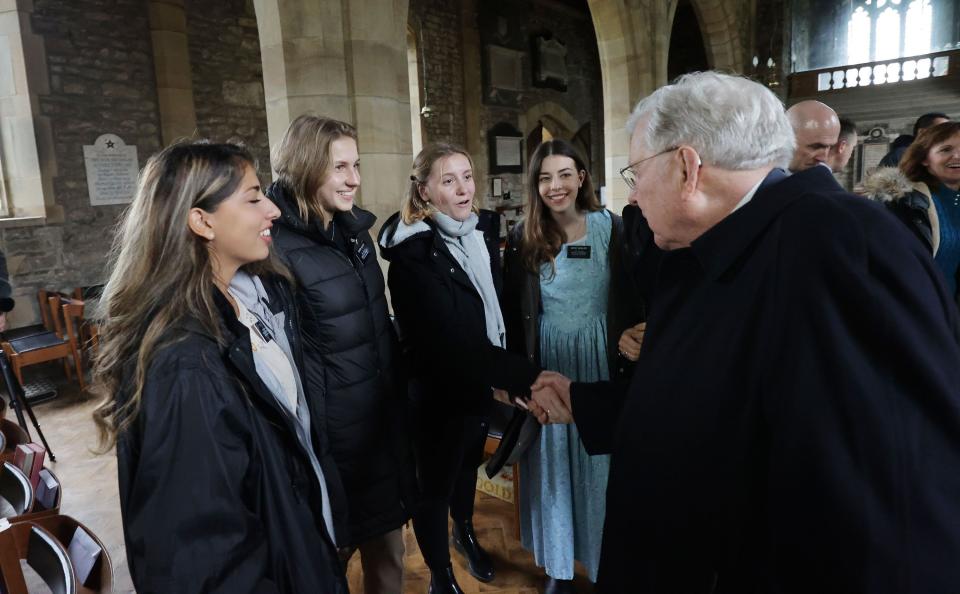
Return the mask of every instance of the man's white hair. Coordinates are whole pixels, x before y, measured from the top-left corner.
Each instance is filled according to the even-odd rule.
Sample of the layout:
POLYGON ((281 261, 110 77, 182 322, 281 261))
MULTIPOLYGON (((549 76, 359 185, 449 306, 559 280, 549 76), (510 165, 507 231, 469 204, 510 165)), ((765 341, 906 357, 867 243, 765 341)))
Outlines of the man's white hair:
POLYGON ((647 118, 643 141, 653 154, 680 145, 689 145, 699 153, 704 162, 726 170, 750 170, 766 166, 787 167, 795 148, 794 134, 780 100, 765 86, 742 77, 708 71, 682 75, 671 84, 658 89, 638 103, 628 121, 628 133, 633 134, 639 121, 647 118))

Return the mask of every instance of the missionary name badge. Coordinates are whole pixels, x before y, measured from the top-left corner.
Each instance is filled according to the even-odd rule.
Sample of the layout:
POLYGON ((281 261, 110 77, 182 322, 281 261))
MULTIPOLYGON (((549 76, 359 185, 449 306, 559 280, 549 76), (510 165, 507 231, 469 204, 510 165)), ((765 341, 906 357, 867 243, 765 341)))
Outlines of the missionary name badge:
POLYGON ((356 254, 359 259, 361 263, 365 263, 370 254, 370 250, 367 244, 363 242, 358 241, 356 250, 356 254))

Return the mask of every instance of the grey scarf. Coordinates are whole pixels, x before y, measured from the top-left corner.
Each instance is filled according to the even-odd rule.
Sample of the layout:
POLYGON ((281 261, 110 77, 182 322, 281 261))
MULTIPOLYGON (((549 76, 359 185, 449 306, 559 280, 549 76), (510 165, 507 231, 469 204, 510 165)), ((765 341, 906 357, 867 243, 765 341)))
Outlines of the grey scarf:
POLYGON ((477 214, 472 214, 464 221, 458 221, 440 212, 433 212, 431 217, 437 225, 441 236, 451 253, 466 273, 481 297, 484 307, 487 337, 493 345, 505 348, 505 327, 490 267, 490 256, 485 244, 482 232, 475 229, 479 220, 477 214))
POLYGON ((253 353, 256 371, 283 410, 287 411, 295 422, 297 437, 307 454, 320 486, 322 498, 321 505, 321 514, 331 539, 337 542, 337 537, 335 533, 330 498, 325 476, 316 455, 311 436, 311 420, 304 390, 291 348, 284 329, 285 313, 273 314, 269 307, 269 298, 260 278, 241 270, 236 273, 230 284, 230 292, 268 329, 271 336, 287 357, 296 380, 298 395, 298 405, 293 412, 284 404, 281 383, 274 375, 273 370, 259 358, 258 353, 253 353))

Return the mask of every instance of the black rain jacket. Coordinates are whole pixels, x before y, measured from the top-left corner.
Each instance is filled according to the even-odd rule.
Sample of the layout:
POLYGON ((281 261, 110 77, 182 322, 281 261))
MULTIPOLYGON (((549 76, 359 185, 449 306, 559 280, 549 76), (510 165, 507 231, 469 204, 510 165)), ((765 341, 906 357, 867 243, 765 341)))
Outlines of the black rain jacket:
MULTIPOLYGON (((321 516, 321 489, 308 457, 297 438, 295 423, 256 374, 248 329, 239 322, 223 295, 215 293, 222 318, 225 348, 195 321, 171 329, 168 341, 152 356, 141 398, 141 407, 135 422, 119 437, 117 449, 120 499, 127 556, 133 583, 140 594, 287 593, 347 594, 347 587, 337 552, 321 516)), ((298 360, 300 349, 292 298, 285 286, 262 277, 270 297, 270 309, 287 313, 285 331, 298 360)), ((320 460, 335 516, 344 514, 337 471, 323 451, 322 426, 312 422, 314 448, 320 460)))

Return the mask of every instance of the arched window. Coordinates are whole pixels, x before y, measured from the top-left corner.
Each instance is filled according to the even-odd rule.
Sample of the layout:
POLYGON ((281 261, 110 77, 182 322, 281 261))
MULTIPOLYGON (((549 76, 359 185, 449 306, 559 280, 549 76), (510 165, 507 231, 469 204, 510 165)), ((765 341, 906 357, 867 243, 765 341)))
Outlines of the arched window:
POLYGON ((960 16, 960 0, 812 0, 797 0, 791 4, 791 20, 792 72, 797 72, 896 60, 960 48, 960 29, 956 25, 960 16))
POLYGON ((853 3, 853 9, 847 24, 847 64, 853 64, 892 59, 907 56, 925 54, 931 52, 933 12, 931 0, 859 0, 853 3))

